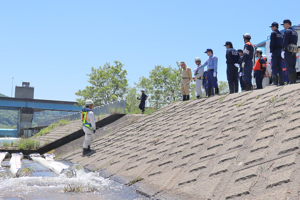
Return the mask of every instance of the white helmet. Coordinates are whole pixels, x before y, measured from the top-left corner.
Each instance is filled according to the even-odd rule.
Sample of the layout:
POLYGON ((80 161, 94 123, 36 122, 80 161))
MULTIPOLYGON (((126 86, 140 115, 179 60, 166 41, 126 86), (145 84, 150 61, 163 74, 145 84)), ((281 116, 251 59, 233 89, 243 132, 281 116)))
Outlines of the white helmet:
POLYGON ((91 105, 93 105, 94 104, 92 100, 89 99, 85 101, 86 106, 91 105))
POLYGON ((196 63, 198 61, 201 62, 201 59, 198 57, 196 57, 195 60, 196 63))
POLYGON ((141 92, 145 92, 145 89, 141 89, 141 92))
POLYGON ((251 39, 251 35, 248 33, 247 33, 243 35, 243 38, 251 39))
POLYGON ((256 52, 260 52, 262 55, 262 52, 263 54, 262 49, 256 49, 256 52))

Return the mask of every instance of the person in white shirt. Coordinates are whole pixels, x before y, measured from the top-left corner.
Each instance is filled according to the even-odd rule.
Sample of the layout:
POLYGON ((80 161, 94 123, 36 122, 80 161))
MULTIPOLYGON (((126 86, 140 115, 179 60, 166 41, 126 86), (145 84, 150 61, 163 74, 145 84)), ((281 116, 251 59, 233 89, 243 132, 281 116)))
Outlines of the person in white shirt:
POLYGON ((203 97, 202 92, 202 84, 204 68, 199 69, 197 70, 198 67, 201 66, 201 59, 198 57, 195 58, 195 62, 197 66, 197 67, 194 71, 194 77, 195 75, 194 79, 195 77, 196 87, 197 99, 199 99, 203 97))

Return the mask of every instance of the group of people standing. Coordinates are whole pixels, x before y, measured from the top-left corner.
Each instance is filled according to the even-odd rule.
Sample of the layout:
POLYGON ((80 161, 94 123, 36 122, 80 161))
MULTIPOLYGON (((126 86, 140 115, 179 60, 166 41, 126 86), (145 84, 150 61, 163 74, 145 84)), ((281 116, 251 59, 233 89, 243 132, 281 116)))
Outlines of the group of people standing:
MULTIPOLYGON (((281 25, 283 25, 285 29, 284 36, 278 29, 278 23, 274 21, 271 25, 272 31, 270 41, 270 50, 271 68, 268 64, 266 56, 263 56, 263 51, 260 49, 255 49, 255 47, 250 41, 252 36, 248 33, 243 35, 244 43, 244 49, 234 49, 233 44, 229 41, 225 42, 226 51, 227 77, 229 89, 229 93, 238 93, 238 83, 240 80, 241 89, 246 91, 253 90, 252 79, 252 72, 253 70, 257 89, 263 89, 263 79, 265 78, 264 85, 268 85, 270 74, 271 76, 272 85, 282 85, 286 81, 283 75, 287 75, 290 84, 296 83, 297 76, 296 69, 296 54, 298 50, 297 44, 298 40, 298 33, 292 28, 292 24, 290 20, 286 18, 281 25), (253 63, 254 53, 257 58, 253 67, 253 63), (285 64, 286 70, 283 70, 283 60, 285 64)), ((193 78, 191 69, 187 67, 184 61, 180 62, 182 69, 181 91, 183 96, 183 101, 189 100, 189 84, 194 79, 196 86, 197 98, 202 98, 202 88, 205 88, 207 98, 215 94, 219 94, 217 75, 218 65, 218 58, 213 53, 213 49, 207 49, 205 52, 209 57, 205 63, 201 65, 201 59, 196 56, 195 61, 197 68, 193 72, 194 76, 193 78), (207 66, 207 71, 203 71, 205 66, 207 66)))

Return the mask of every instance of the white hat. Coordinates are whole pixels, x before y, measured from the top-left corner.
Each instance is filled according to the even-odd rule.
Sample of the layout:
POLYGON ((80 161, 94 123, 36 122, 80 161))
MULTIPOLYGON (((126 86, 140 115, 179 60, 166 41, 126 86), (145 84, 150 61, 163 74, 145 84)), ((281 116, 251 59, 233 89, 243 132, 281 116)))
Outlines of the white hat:
POLYGON ((145 89, 141 89, 141 93, 143 90, 145 93, 145 89))
POLYGON ((242 36, 245 38, 251 39, 251 35, 248 33, 247 33, 242 36))
POLYGON ((195 62, 200 61, 201 63, 201 59, 198 57, 196 57, 195 60, 195 62))
POLYGON ((88 99, 89 100, 86 100, 85 104, 88 105, 93 105, 94 104, 92 100, 88 99))

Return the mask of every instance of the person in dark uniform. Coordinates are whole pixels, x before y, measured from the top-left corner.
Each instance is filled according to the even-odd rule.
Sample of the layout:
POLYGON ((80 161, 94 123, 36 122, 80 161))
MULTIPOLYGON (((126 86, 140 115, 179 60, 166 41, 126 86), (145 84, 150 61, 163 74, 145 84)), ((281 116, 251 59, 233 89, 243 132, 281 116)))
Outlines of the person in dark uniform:
POLYGON ((226 53, 227 73, 227 77, 229 88, 230 94, 239 92, 238 91, 238 70, 239 66, 238 62, 239 58, 238 53, 233 47, 232 43, 229 41, 227 41, 224 46, 227 48, 226 53))
POLYGON ((248 33, 247 33, 243 35, 245 45, 244 46, 243 56, 242 61, 243 74, 243 78, 245 85, 246 85, 245 90, 248 91, 252 89, 251 78, 252 71, 253 65, 253 56, 254 50, 253 46, 250 41, 251 39, 251 35, 248 33))
POLYGON ((141 90, 142 94, 141 97, 137 97, 137 99, 141 101, 139 107, 140 110, 142 110, 142 114, 144 114, 145 108, 145 102, 147 99, 147 95, 145 94, 145 90, 143 89, 141 90))
POLYGON ((245 91, 245 84, 243 80, 243 75, 242 77, 243 73, 243 68, 241 67, 242 63, 243 51, 242 49, 238 49, 239 58, 239 62, 238 63, 240 68, 239 73, 239 79, 240 83, 241 91, 245 91))
MULTIPOLYGON (((202 85, 205 90, 206 96, 207 98, 208 96, 208 77, 207 79, 208 74, 207 71, 204 71, 203 75, 203 79, 202 82, 203 80, 202 85)), ((211 95, 214 95, 214 90, 215 89, 211 88, 211 95)))
POLYGON ((266 69, 266 62, 264 58, 262 56, 262 51, 261 49, 257 49, 256 51, 256 55, 258 59, 256 60, 254 68, 253 67, 256 83, 257 89, 261 89, 263 88, 262 85, 262 81, 264 77, 266 69))
POLYGON ((272 70, 272 85, 282 85, 282 67, 281 62, 282 64, 282 59, 281 55, 283 42, 283 35, 278 29, 278 24, 277 22, 273 22, 271 26, 273 32, 271 33, 270 42, 270 54, 272 70))
POLYGON ((286 59, 285 60, 286 67, 288 74, 290 84, 296 83, 297 75, 295 65, 296 67, 296 54, 298 50, 297 44, 298 40, 298 35, 296 31, 291 27, 291 22, 289 19, 285 19, 282 24, 286 30, 285 31, 283 38, 283 47, 282 58, 286 59))

